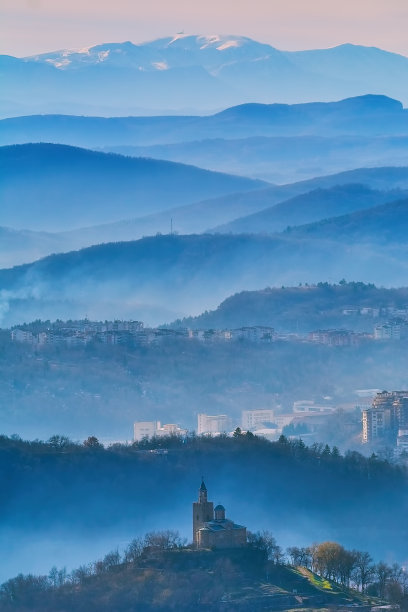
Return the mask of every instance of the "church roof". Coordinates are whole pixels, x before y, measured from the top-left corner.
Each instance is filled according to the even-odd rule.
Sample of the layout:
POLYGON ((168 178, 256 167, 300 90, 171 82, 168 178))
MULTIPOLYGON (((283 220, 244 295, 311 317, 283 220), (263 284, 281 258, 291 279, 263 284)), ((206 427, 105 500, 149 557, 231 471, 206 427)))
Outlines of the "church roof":
POLYGON ((241 529, 245 529, 243 525, 235 524, 233 521, 226 519, 219 521, 207 521, 204 525, 199 531, 210 531, 214 532, 234 530, 241 529))
POLYGON ((202 482, 200 488, 201 491, 207 491, 207 489, 203 479, 202 478, 202 482))
POLYGON ((224 505, 223 507, 221 504, 218 504, 214 509, 215 511, 220 510, 225 511, 224 505))

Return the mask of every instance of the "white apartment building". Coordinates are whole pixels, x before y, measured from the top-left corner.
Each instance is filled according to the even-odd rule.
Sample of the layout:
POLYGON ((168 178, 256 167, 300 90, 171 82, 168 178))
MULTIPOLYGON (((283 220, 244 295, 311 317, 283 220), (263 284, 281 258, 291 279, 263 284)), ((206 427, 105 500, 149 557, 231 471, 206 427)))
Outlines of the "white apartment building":
POLYGON ((160 421, 153 421, 149 422, 134 422, 134 441, 140 441, 144 438, 151 438, 155 436, 180 435, 185 435, 187 432, 187 430, 181 428, 176 424, 167 424, 161 425, 160 421))
POLYGON ((242 411, 241 422, 242 429, 246 431, 252 431, 261 428, 264 424, 269 423, 274 423, 274 411, 270 409, 257 409, 255 410, 246 410, 242 411))
POLYGON ((215 434, 222 433, 228 431, 229 427, 229 417, 226 415, 209 415, 201 413, 198 416, 198 424, 197 431, 198 435, 205 434, 215 434))
POLYGON ((377 407, 373 407, 363 411, 362 424, 363 422, 363 429, 362 440, 364 444, 375 440, 379 438, 384 438, 387 432, 390 428, 390 419, 391 421, 390 409, 385 406, 381 406, 377 407))
POLYGON ((34 343, 35 339, 33 335, 30 331, 26 331, 18 329, 16 329, 11 332, 11 337, 12 341, 26 343, 34 343))
POLYGON ((147 437, 150 438, 156 435, 158 428, 160 428, 160 421, 152 421, 150 422, 134 422, 134 441, 141 441, 142 439, 147 437))
POLYGON ((397 442, 397 453, 408 452, 408 430, 406 429, 399 429, 398 433, 397 442))

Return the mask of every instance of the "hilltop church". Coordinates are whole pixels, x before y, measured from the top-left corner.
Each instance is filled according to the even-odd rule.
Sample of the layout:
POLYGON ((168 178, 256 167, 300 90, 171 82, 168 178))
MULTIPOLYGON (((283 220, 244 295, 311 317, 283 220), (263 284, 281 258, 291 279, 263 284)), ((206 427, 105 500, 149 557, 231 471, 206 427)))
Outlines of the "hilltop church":
POLYGON ((197 549, 210 548, 223 549, 245 547, 247 543, 246 532, 246 527, 236 524, 225 517, 225 508, 221 505, 217 505, 214 510, 212 502, 208 501, 207 496, 207 489, 203 480, 199 490, 198 502, 193 502, 193 543, 197 549))

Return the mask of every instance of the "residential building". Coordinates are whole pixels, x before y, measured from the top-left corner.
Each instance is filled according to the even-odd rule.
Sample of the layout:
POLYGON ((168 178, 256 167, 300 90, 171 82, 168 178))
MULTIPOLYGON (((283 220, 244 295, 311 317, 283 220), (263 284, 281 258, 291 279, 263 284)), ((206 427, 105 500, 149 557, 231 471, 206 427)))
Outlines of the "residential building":
POLYGON ((248 431, 252 431, 260 428, 266 424, 274 423, 274 411, 271 409, 258 409, 254 410, 246 410, 242 411, 241 424, 243 430, 248 431))
POLYGON ((331 406, 317 405, 314 401, 306 400, 302 400, 293 402, 293 413, 313 413, 332 412, 336 409, 331 406))
POLYGON ((293 413, 289 413, 291 414, 279 414, 274 416, 274 421, 279 430, 280 429, 281 429, 292 422, 295 416, 293 413))
POLYGON ((362 440, 364 444, 381 440, 395 443, 399 429, 408 429, 408 391, 396 391, 390 392, 384 391, 377 394, 372 403, 371 407, 363 410, 363 417, 362 440))
POLYGON ((149 422, 134 422, 134 441, 138 442, 145 438, 150 438, 155 436, 157 431, 160 426, 160 421, 153 421, 149 422))
POLYGON ((19 329, 15 329, 11 331, 11 337, 12 341, 25 343, 29 343, 31 344, 35 342, 35 339, 33 335, 30 331, 26 331, 19 329))
POLYGON ((408 335, 408 326, 406 321, 401 319, 394 319, 382 324, 376 325, 374 329, 374 339, 379 340, 397 340, 406 339, 408 335))
POLYGON ((308 333, 308 340, 311 342, 322 344, 329 346, 347 346, 357 344, 358 340, 358 336, 351 331, 345 330, 318 330, 308 333))
POLYGON ((408 429, 400 429, 398 432, 397 440, 396 445, 398 454, 403 452, 408 453, 408 429))
POLYGON ((209 415, 201 413, 198 416, 198 423, 197 432, 199 435, 204 434, 217 434, 227 432, 229 428, 230 420, 227 415, 209 415))
POLYGON ((153 421, 149 422, 134 422, 134 441, 140 441, 145 438, 149 438, 156 437, 172 435, 186 435, 187 431, 188 430, 180 428, 177 424, 167 424, 161 425, 160 421, 153 421))

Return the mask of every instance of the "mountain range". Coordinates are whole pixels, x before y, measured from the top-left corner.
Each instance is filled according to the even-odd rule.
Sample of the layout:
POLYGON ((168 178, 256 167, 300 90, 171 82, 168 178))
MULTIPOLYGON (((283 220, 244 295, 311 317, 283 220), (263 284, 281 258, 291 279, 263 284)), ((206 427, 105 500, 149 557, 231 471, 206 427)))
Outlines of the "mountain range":
POLYGON ((20 229, 47 231, 60 231, 140 216, 206 198, 263 187, 264 182, 212 172, 176 163, 108 154, 60 145, 42 143, 0 147, 0 171, 3 176, 0 187, 0 196, 2 203, 0 211, 0 225, 20 229))
POLYGON ((91 148, 121 146, 150 147, 215 139, 234 140, 259 137, 291 137, 312 136, 319 137, 350 136, 373 137, 408 134, 408 112, 398 100, 382 95, 371 94, 327 103, 318 102, 299 104, 268 104, 250 103, 230 107, 220 112, 204 116, 191 115, 163 116, 96 117, 54 114, 12 117, 0 121, 0 144, 21 144, 29 142, 53 142, 91 148))
POLYGON ((361 167, 389 166, 405 164, 408 141, 408 113, 398 101, 382 96, 367 95, 337 102, 289 105, 275 104, 245 104, 208 116, 118 117, 113 118, 48 115, 18 117, 0 120, 0 144, 5 145, 35 142, 64 144, 137 157, 145 157, 195 165, 210 170, 240 175, 282 184, 361 167))
POLYGON ((217 138, 180 143, 146 146, 103 146, 102 150, 133 156, 143 156, 174 161, 181 163, 191 163, 204 168, 248 176, 280 184, 303 180, 326 174, 330 174, 353 169, 358 167, 393 166, 405 161, 408 148, 408 136, 363 136, 359 135, 343 136, 282 136, 270 137, 260 136, 237 139, 225 139, 217 138))
MULTIPOLYGON (((363 184, 346 183, 324 188, 320 187, 306 192, 255 213, 236 219, 231 222, 217 227, 212 230, 221 233, 272 233, 282 231, 291 226, 297 226, 347 214, 366 209, 397 200, 408 193, 397 189, 393 189, 386 191, 375 190, 363 184)), ((334 180, 339 177, 335 174, 334 180)))
POLYGON ((345 44, 334 48, 293 52, 282 51, 268 45, 241 36, 196 36, 177 35, 140 44, 125 43, 106 43, 77 50, 63 50, 22 58, 3 55, 0 59, 0 74, 4 93, 1 100, 1 115, 6 116, 40 113, 53 113, 115 115, 146 114, 146 109, 157 112, 191 110, 206 111, 247 102, 309 102, 317 99, 325 101, 370 93, 391 95, 406 103, 408 99, 408 58, 376 48, 345 44))
POLYGON ((94 152, 64 145, 41 144, 0 147, 0 166, 3 177, 0 189, 3 205, 0 211, 0 266, 7 267, 32 261, 52 253, 65 252, 102 243, 139 239, 144 236, 173 233, 192 234, 205 232, 218 233, 251 233, 272 234, 294 227, 331 218, 403 199, 408 189, 408 167, 364 168, 285 185, 271 185, 249 179, 211 172, 180 164, 94 152))

